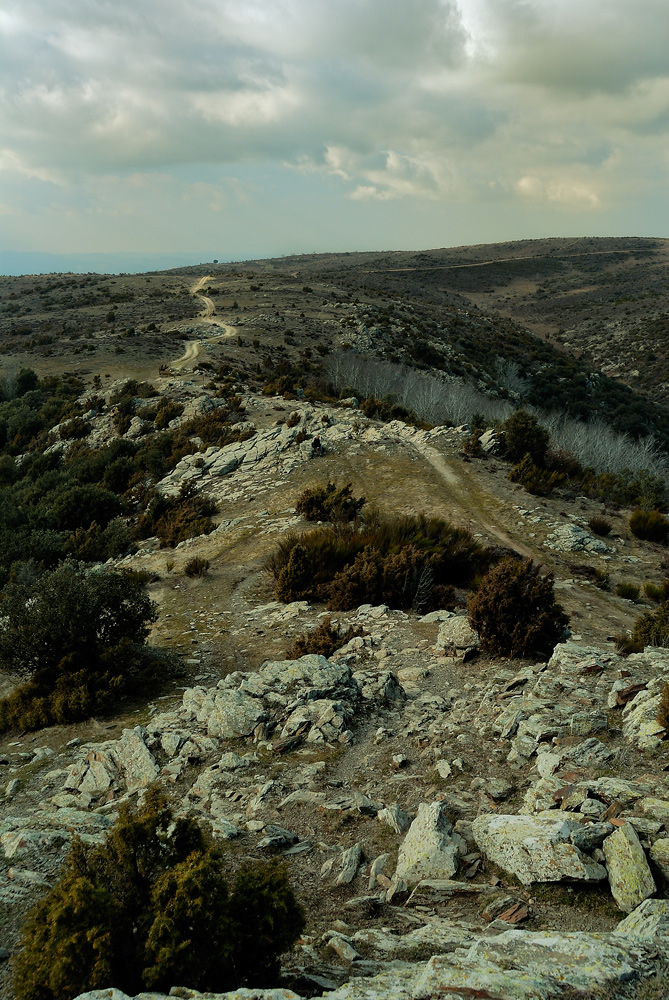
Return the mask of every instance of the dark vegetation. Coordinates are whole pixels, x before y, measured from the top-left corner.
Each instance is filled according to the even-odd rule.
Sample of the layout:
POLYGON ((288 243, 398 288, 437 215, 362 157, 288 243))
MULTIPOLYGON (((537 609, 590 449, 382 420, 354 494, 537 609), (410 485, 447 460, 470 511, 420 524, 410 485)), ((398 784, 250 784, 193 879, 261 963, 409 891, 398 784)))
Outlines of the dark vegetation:
MULTIPOLYGON (((302 533, 291 533, 279 543, 267 564, 275 579, 275 594, 279 601, 312 600, 326 601, 333 610, 348 610, 364 603, 384 603, 396 608, 434 609, 452 607, 455 602, 455 586, 467 586, 497 558, 496 553, 479 545, 467 529, 454 526, 439 518, 428 518, 423 515, 387 518, 373 510, 367 519, 350 523, 346 520, 302 533)), ((348 484, 340 491, 330 482, 321 495, 321 500, 344 493, 349 512, 361 510, 361 502, 350 495, 348 484)), ((317 490, 312 488, 302 495, 307 513, 313 512, 312 499, 317 490)))
POLYGON ((647 511, 638 509, 633 512, 629 523, 630 529, 637 538, 653 542, 664 543, 669 535, 669 520, 658 510, 647 511))
POLYGON ((137 517, 134 532, 136 538, 159 537, 162 548, 168 547, 172 548, 188 538, 211 533, 216 527, 210 516, 217 511, 216 504, 207 495, 198 494, 190 484, 185 484, 177 497, 170 497, 156 491, 151 494, 144 513, 137 517))
POLYGON ((630 581, 622 581, 616 585, 616 594, 620 597, 634 602, 638 601, 640 592, 640 587, 636 584, 630 581))
POLYGON ((609 521, 602 517, 595 516, 588 520, 588 526, 593 533, 601 537, 605 537, 609 535, 612 529, 612 525, 609 521))
POLYGON ((14 981, 18 1000, 67 1000, 89 990, 107 987, 112 983, 131 996, 148 989, 167 993, 174 983, 187 983, 196 990, 222 992, 249 984, 259 987, 275 986, 279 972, 279 955, 293 945, 304 926, 304 916, 289 884, 285 867, 276 860, 241 867, 233 875, 223 853, 209 845, 195 820, 175 817, 162 792, 155 786, 148 790, 142 808, 133 814, 127 804, 121 807, 119 819, 101 846, 87 846, 76 840, 59 881, 31 912, 23 930, 23 949, 16 961, 14 981))
POLYGON ((305 633, 298 634, 293 643, 286 651, 286 656, 290 658, 297 658, 309 654, 316 654, 328 657, 347 643, 353 638, 364 634, 363 627, 343 629, 332 623, 332 619, 328 616, 315 628, 305 633))
POLYGON ((184 570, 185 575, 191 578, 202 578, 206 576, 210 565, 209 560, 201 557, 193 557, 185 563, 184 570))
POLYGON ((157 609, 144 590, 144 583, 137 574, 88 569, 83 563, 67 562, 38 576, 29 564, 6 585, 1 598, 0 667, 24 679, 11 695, 0 700, 0 732, 13 727, 31 729, 76 721, 116 707, 122 699, 151 692, 165 675, 167 662, 146 644, 150 624, 157 618, 157 609))
POLYGON ((632 640, 638 644, 640 651, 646 646, 660 646, 665 647, 669 645, 669 601, 663 601, 656 610, 643 613, 636 621, 632 630, 632 640))
POLYGON ((506 558, 490 569, 468 601, 470 623, 480 636, 481 648, 492 655, 511 657, 538 655, 549 656, 556 644, 564 639, 569 619, 555 599, 553 574, 541 575, 541 567, 528 560, 522 561, 506 558))
POLYGON ((307 488, 299 497, 296 504, 296 511, 308 521, 319 521, 342 522, 355 520, 366 502, 364 497, 356 498, 352 496, 352 485, 349 481, 345 486, 338 488, 335 483, 328 480, 324 486, 318 486, 307 488))
MULTIPOLYGON (((159 430, 138 439, 117 438, 102 447, 91 448, 80 431, 89 425, 77 400, 84 385, 72 377, 38 379, 32 370, 24 370, 15 378, 14 397, 0 403, 0 586, 21 563, 31 559, 39 571, 53 568, 66 557, 87 561, 102 561, 130 552, 134 541, 156 533, 164 546, 173 546, 187 538, 213 529, 214 504, 185 490, 178 498, 161 498, 152 487, 173 469, 181 458, 198 450, 190 436, 198 435, 205 444, 234 441, 249 435, 249 430, 233 428, 244 414, 238 397, 233 397, 206 416, 189 421, 177 429, 159 430), (52 441, 48 430, 66 420, 66 428, 78 428, 67 451, 46 450, 52 441)), ((114 418, 117 428, 127 427, 142 402, 156 398, 153 386, 130 380, 114 396, 114 418)), ((156 420, 175 414, 182 406, 163 399, 156 403, 156 420)))
MULTIPOLYGON (((569 450, 550 448, 550 436, 534 415, 518 410, 500 425, 501 443, 505 458, 516 463, 509 472, 509 480, 522 485, 528 492, 544 497, 560 487, 586 496, 624 505, 634 504, 640 508, 633 517, 640 530, 647 530, 662 536, 662 524, 666 522, 666 531, 663 537, 653 537, 657 541, 663 540, 669 532, 669 523, 655 507, 669 508, 669 496, 664 479, 646 470, 626 470, 597 474, 593 469, 584 467, 569 450), (652 527, 645 529, 647 522, 652 527)), ((608 534, 612 527, 602 518, 593 520, 597 527, 591 527, 597 534, 608 534)))

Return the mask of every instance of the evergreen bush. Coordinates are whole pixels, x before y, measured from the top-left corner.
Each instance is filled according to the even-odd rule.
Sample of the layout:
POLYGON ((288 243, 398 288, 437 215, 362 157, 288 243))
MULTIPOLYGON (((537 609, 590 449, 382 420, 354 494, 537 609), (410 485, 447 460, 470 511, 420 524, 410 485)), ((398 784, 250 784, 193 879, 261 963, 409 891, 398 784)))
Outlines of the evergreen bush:
POLYGON ((637 618, 632 630, 632 639, 644 646, 650 646, 669 647, 669 603, 662 603, 656 610, 645 612, 637 618))
POLYGON ((113 985, 132 996, 149 988, 167 992, 173 985, 187 985, 197 990, 223 992, 246 985, 269 986, 276 982, 279 955, 292 946, 304 926, 304 915, 290 887, 285 867, 276 860, 241 868, 231 880, 222 853, 208 845, 198 824, 188 818, 175 818, 162 791, 155 785, 147 791, 141 810, 133 814, 127 802, 121 808, 119 818, 102 845, 88 846, 75 840, 60 880, 32 910, 23 928, 22 947, 15 964, 14 984, 17 1000, 69 1000, 80 993, 113 985))
POLYGON ((544 466, 550 438, 548 431, 540 425, 536 417, 523 410, 518 410, 502 423, 501 428, 503 435, 504 450, 508 459, 515 463, 519 463, 527 453, 536 465, 544 466))
POLYGON ((3 592, 3 626, 0 632, 0 667, 27 680, 0 702, 0 732, 13 726, 30 729, 55 723, 68 723, 108 709, 124 697, 146 692, 156 685, 164 669, 160 657, 145 646, 150 624, 157 618, 157 609, 146 593, 142 582, 132 572, 90 571, 81 563, 67 562, 33 580, 28 570, 26 579, 11 580, 3 592))
POLYGON ((669 535, 669 521, 659 510, 647 511, 638 508, 633 512, 629 523, 630 529, 637 538, 653 542, 664 543, 669 535))
POLYGON ((352 486, 350 482, 338 489, 336 483, 329 481, 323 486, 316 486, 305 489, 298 499, 296 505, 296 511, 308 521, 351 521, 355 519, 366 502, 364 497, 357 498, 352 495, 352 486))
POLYGON ((616 587, 616 594, 621 598, 635 602, 638 600, 640 592, 640 587, 631 581, 621 581, 616 587))
POLYGON ((519 657, 537 654, 549 655, 556 644, 564 639, 569 619, 563 609, 555 600, 553 574, 541 575, 540 568, 529 559, 522 561, 505 558, 483 577, 477 590, 470 596, 468 604, 470 625, 479 633, 482 649, 493 655, 519 657))
POLYGON ((363 629, 359 626, 356 630, 351 627, 340 631, 337 625, 333 624, 329 615, 315 628, 308 632, 298 634, 293 643, 286 651, 286 657, 291 658, 297 658, 309 654, 316 654, 329 657, 338 649, 345 645, 350 639, 363 634, 363 629))
POLYGON ((556 488, 562 485, 567 478, 564 472, 556 471, 549 471, 537 465, 530 455, 526 453, 521 461, 512 468, 508 476, 509 480, 522 486, 531 494, 539 496, 547 496, 556 488))
POLYGON ((611 523, 603 517, 595 516, 588 520, 588 526, 593 533, 601 537, 605 537, 609 535, 612 529, 611 523))

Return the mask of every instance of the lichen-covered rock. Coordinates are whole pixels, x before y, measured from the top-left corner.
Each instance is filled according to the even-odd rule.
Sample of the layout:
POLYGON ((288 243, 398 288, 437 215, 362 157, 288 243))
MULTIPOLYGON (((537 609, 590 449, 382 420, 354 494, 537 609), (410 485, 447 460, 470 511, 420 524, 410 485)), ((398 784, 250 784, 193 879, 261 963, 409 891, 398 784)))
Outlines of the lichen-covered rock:
POLYGON ((420 803, 417 815, 400 847, 396 872, 395 876, 414 883, 425 878, 449 878, 457 871, 461 838, 454 833, 441 802, 420 803))
POLYGON ((612 935, 599 935, 574 932, 554 932, 510 930, 491 938, 481 938, 466 952, 433 957, 414 983, 415 995, 420 997, 457 996, 460 987, 463 996, 472 996, 476 990, 500 1000, 540 1000, 560 994, 565 986, 586 990, 602 983, 624 982, 637 978, 644 969, 645 957, 643 946, 634 950, 612 935))
POLYGON ((570 840, 573 829, 580 824, 558 814, 537 816, 492 814, 477 816, 472 825, 473 835, 478 845, 490 860, 517 876, 522 883, 528 885, 538 881, 558 881, 563 878, 596 881, 606 877, 606 870, 581 851, 570 840))
POLYGON ((132 792, 146 787, 155 780, 159 770, 155 760, 148 748, 146 742, 146 731, 138 726, 131 730, 124 730, 121 739, 114 745, 113 752, 119 769, 123 775, 127 791, 132 792))
POLYGON ((645 854, 634 829, 630 823, 625 823, 604 841, 603 847, 611 890, 618 907, 624 912, 630 913, 644 900, 657 890, 645 854))
POLYGON ((657 866, 664 877, 669 880, 669 838, 663 838, 654 842, 649 851, 650 858, 657 866))
MULTIPOLYGON (((669 680, 668 664, 663 658, 662 665, 665 671, 665 675, 656 677, 649 681, 646 689, 638 693, 623 709, 623 734, 625 738, 642 750, 646 751, 655 749, 661 744, 665 731, 663 727, 657 720, 658 711, 664 686, 669 680)), ((661 652, 669 654, 669 649, 661 652)))
POLYGON ((669 899, 646 899, 631 913, 619 923, 616 929, 616 933, 629 937, 638 938, 643 940, 652 941, 658 937, 669 938, 669 899))
POLYGON ((601 554, 612 552, 612 548, 601 539, 595 537, 583 528, 575 524, 562 524, 555 527, 554 531, 550 533, 543 544, 549 549, 560 552, 591 552, 601 554))
POLYGON ((216 694, 211 712, 207 719, 207 728, 210 735, 215 737, 230 738, 236 738, 250 735, 255 727, 266 717, 262 702, 238 690, 222 690, 216 694))
POLYGON ((466 650, 478 648, 480 639, 478 634, 470 625, 467 617, 453 614, 450 618, 440 623, 436 644, 437 650, 466 650))

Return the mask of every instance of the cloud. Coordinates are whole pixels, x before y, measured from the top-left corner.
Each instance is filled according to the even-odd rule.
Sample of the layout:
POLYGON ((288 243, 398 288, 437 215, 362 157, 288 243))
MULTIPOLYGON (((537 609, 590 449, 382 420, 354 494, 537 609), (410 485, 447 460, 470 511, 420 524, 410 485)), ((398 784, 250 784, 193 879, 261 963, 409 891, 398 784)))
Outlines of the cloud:
MULTIPOLYGON (((666 137, 669 124, 669 74, 664 43, 669 35, 669 5, 663 0, 573 0, 257 0, 203 0, 194 8, 176 0, 5 0, 0 17, 0 128, 5 149, 0 165, 4 176, 58 187, 65 205, 65 188, 87 190, 91 199, 112 197, 106 178, 170 174, 192 184, 211 182, 199 176, 208 166, 236 175, 257 168, 294 174, 363 207, 380 202, 471 204, 497 199, 526 207, 551 206, 555 211, 606 210, 645 189, 647 198, 659 197, 666 182, 666 137)), ((218 215, 230 210, 229 193, 222 200, 210 193, 218 215)))

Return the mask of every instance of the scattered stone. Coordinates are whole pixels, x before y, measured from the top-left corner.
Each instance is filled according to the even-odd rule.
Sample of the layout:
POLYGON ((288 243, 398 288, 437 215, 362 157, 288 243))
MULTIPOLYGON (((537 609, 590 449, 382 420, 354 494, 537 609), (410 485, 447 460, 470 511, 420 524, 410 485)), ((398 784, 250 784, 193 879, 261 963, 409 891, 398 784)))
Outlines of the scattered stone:
POLYGON ((362 849, 359 843, 342 852, 340 860, 340 871, 335 880, 335 884, 340 885, 344 885, 352 882, 356 875, 362 859, 362 849))

